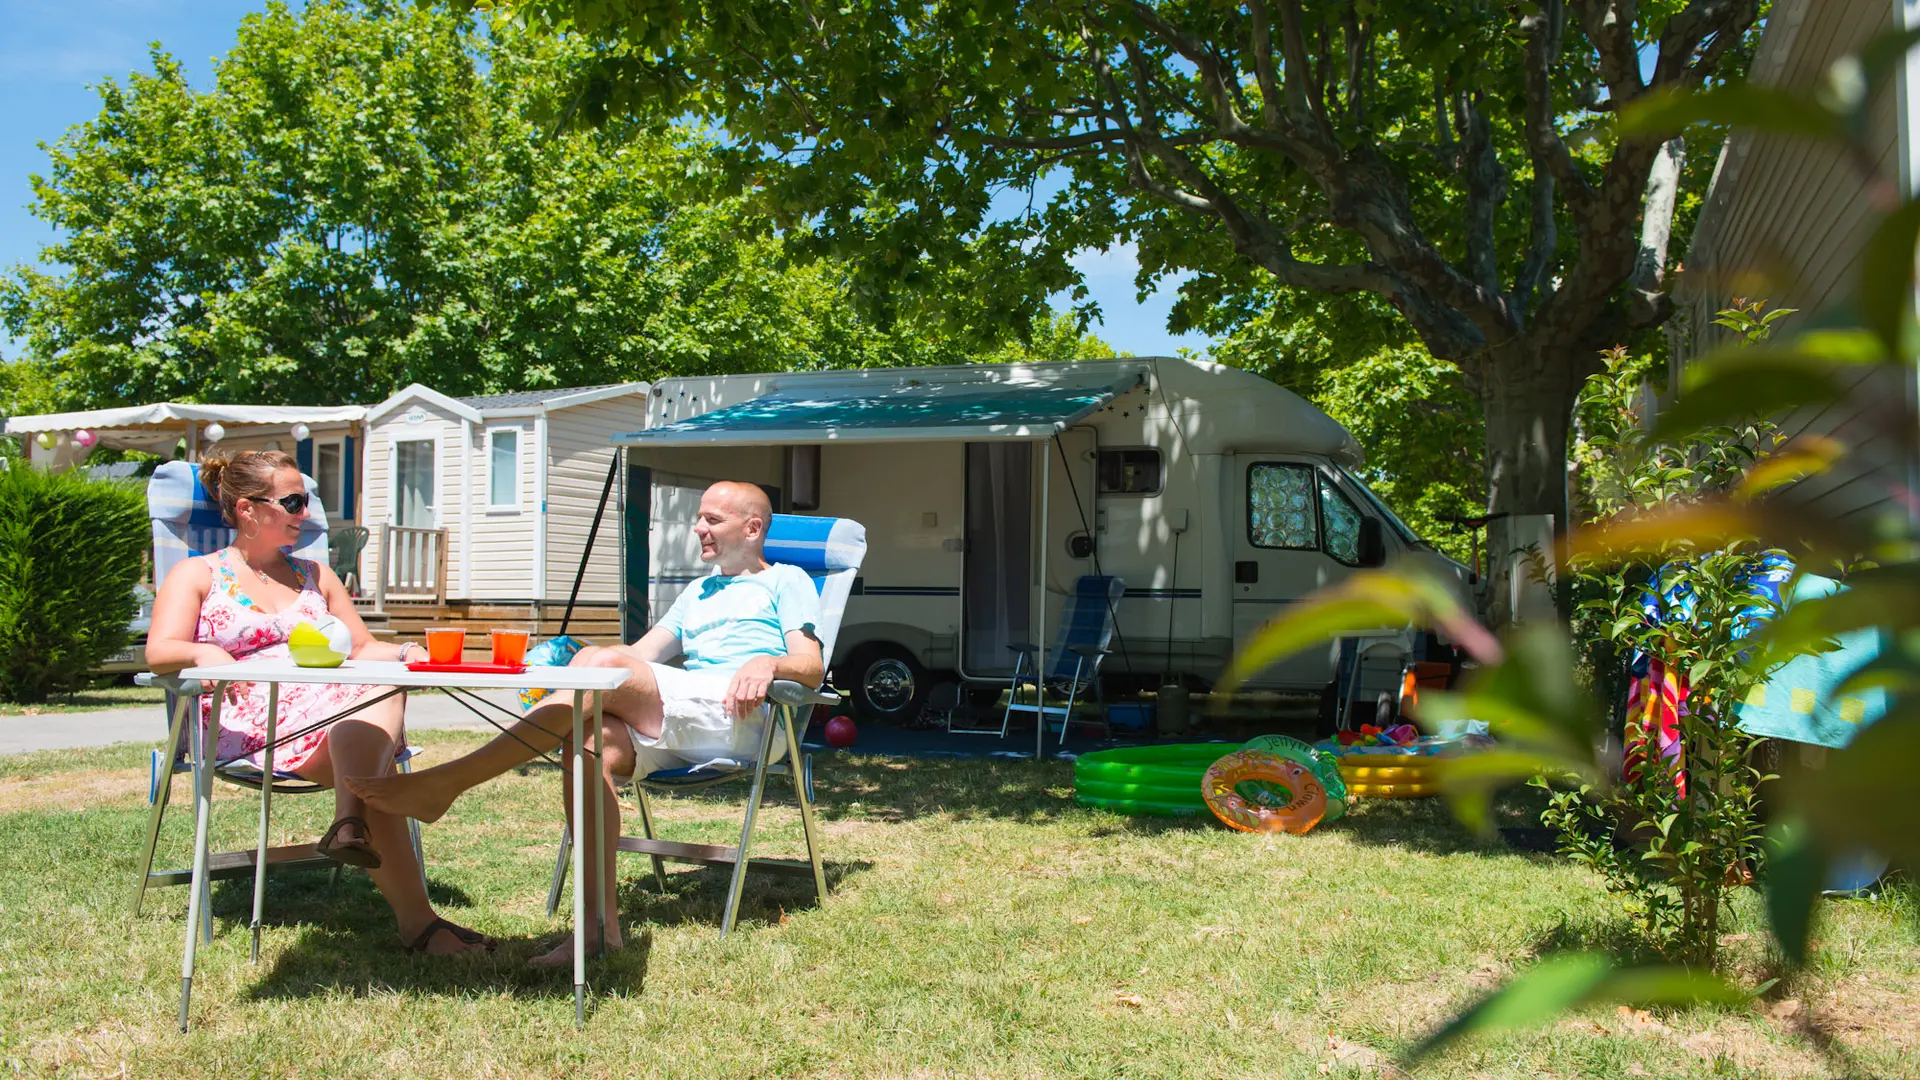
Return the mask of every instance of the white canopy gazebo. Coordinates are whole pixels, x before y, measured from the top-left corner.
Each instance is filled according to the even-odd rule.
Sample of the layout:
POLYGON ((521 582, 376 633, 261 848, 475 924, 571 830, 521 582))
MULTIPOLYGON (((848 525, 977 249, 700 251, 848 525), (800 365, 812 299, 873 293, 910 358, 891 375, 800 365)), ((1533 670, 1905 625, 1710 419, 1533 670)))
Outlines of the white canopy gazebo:
POLYGON ((195 461, 215 442, 236 449, 281 449, 294 455, 303 471, 315 477, 329 511, 349 521, 356 517, 353 506, 358 489, 355 444, 362 434, 368 410, 362 406, 281 406, 162 402, 153 404, 11 417, 6 419, 3 433, 20 441, 30 463, 42 468, 65 468, 81 463, 96 445, 169 456, 184 442, 186 460, 195 461))

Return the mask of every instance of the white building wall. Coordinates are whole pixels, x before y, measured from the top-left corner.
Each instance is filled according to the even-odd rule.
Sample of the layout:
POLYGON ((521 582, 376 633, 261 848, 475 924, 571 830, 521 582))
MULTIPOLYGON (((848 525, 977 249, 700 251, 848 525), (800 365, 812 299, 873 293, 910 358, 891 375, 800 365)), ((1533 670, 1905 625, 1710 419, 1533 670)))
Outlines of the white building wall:
POLYGON ((460 542, 459 518, 459 470, 463 465, 462 419, 437 407, 421 403, 409 403, 369 425, 362 462, 364 522, 371 532, 362 563, 367 578, 363 591, 371 595, 381 559, 379 525, 395 523, 392 466, 395 441, 438 438, 439 444, 436 499, 437 525, 447 531, 449 579, 459 581, 456 568, 465 555, 460 542))
MULTIPOLYGON (((1770 308, 1793 308, 1801 312, 1776 325, 1782 334, 1809 323, 1816 314, 1847 300, 1855 286, 1858 256, 1880 217, 1869 194, 1870 179, 1839 144, 1773 133, 1738 131, 1727 140, 1688 252, 1678 290, 1686 356, 1695 358, 1732 341, 1731 332, 1711 324, 1716 312, 1736 297, 1768 300, 1770 308)), ((1871 39, 1894 28, 1893 0, 1775 0, 1751 74, 1754 81, 1813 93, 1835 60, 1858 51, 1871 39)), ((1878 391, 1835 404, 1799 410, 1782 419, 1787 432, 1830 433, 1852 449, 1850 461, 1831 474, 1798 484, 1793 494, 1824 515, 1844 516, 1885 509, 1891 496, 1889 485, 1905 478, 1905 456, 1885 437, 1875 435, 1862 402, 1904 400, 1912 388, 1897 380, 1878 391)), ((1889 183, 1897 180, 1900 139, 1896 92, 1890 81, 1870 103, 1869 159, 1874 170, 1889 183)))
POLYGON ((462 466, 471 470, 472 549, 466 567, 470 582, 470 600, 526 602, 533 598, 534 539, 539 521, 535 466, 537 454, 533 416, 485 419, 473 425, 474 442, 461 458, 462 466), (513 430, 518 436, 518 499, 511 506, 496 507, 490 503, 490 431, 513 430))
MULTIPOLYGON (((615 451, 612 444, 614 434, 637 430, 644 426, 645 394, 636 394, 548 412, 548 458, 547 497, 546 600, 555 606, 566 604, 615 451)), ((616 478, 578 596, 582 602, 613 603, 620 599, 621 502, 623 478, 616 478)))

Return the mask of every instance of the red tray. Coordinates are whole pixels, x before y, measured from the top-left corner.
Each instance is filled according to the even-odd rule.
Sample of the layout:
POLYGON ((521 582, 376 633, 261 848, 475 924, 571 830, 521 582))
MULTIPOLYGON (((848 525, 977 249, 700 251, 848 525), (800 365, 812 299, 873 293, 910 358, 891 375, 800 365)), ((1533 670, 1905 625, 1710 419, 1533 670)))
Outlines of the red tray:
POLYGON ((420 673, 513 674, 522 674, 528 669, 526 664, 503 664, 483 662, 442 663, 426 662, 410 662, 405 665, 409 671, 420 673))

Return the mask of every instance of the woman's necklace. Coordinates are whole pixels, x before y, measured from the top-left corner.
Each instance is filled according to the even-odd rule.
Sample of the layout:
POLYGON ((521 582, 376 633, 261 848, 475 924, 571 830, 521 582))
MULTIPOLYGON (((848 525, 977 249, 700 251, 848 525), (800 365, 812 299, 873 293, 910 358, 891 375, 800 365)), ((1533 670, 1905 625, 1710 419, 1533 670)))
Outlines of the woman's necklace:
POLYGON ((236 545, 233 548, 236 558, 263 583, 275 583, 267 571, 253 565, 236 545))

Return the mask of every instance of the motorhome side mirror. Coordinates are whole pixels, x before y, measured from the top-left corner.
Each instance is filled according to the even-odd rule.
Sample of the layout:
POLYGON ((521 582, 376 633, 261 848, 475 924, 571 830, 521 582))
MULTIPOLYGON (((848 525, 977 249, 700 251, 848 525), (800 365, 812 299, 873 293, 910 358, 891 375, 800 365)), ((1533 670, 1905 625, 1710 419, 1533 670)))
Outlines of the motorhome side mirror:
POLYGON ((1386 549, 1382 524, 1377 518, 1365 517, 1360 522, 1358 536, 1358 563, 1364 567, 1378 567, 1384 565, 1386 558, 1386 549))

